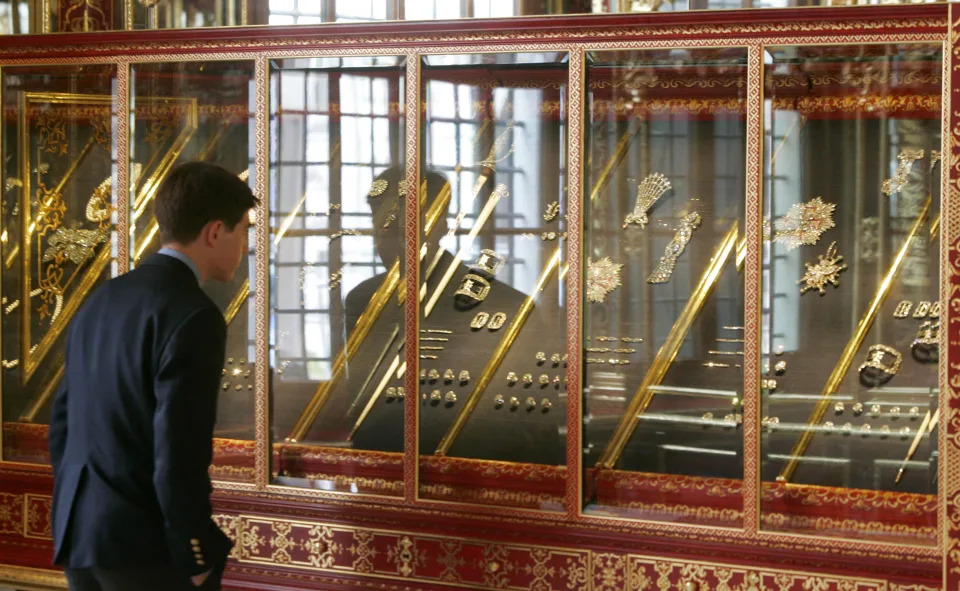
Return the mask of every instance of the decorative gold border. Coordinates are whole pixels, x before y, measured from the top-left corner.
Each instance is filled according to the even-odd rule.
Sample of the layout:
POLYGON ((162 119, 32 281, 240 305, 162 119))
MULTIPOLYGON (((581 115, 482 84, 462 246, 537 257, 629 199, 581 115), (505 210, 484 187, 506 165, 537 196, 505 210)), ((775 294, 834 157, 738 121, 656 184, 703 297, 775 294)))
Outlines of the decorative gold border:
MULTIPOLYGON (((532 41, 556 44, 586 42, 602 43, 606 40, 628 38, 624 46, 648 48, 675 45, 677 38, 686 37, 684 43, 687 47, 768 44, 816 44, 826 38, 842 38, 844 42, 863 43, 867 38, 879 36, 890 42, 908 41, 920 34, 931 40, 942 40, 943 33, 888 33, 894 31, 946 30, 948 23, 944 18, 911 18, 838 21, 828 20, 778 21, 771 15, 771 21, 746 24, 712 24, 659 26, 654 22, 644 25, 600 28, 574 28, 532 32, 522 36, 508 29, 466 34, 423 34, 419 33, 383 35, 327 36, 330 25, 305 26, 297 27, 297 36, 215 41, 158 42, 148 45, 138 41, 98 44, 98 50, 106 53, 125 54, 132 49, 161 52, 186 50, 195 56, 197 51, 220 51, 268 50, 273 47, 301 47, 312 53, 327 47, 341 46, 341 51, 350 46, 393 47, 425 46, 435 43, 460 51, 467 44, 481 44, 488 47, 504 43, 510 51, 518 44, 532 41)), ((83 43, 51 47, 43 46, 12 47, 0 49, 0 62, 15 63, 3 57, 62 52, 74 53, 83 52, 87 47, 83 43)), ((891 11, 908 10, 890 6, 891 11)))
POLYGON ((270 481, 271 467, 271 450, 269 412, 269 334, 270 312, 269 299, 270 211, 269 174, 269 146, 268 141, 270 112, 269 97, 269 63, 267 58, 260 56, 255 61, 254 79, 255 85, 255 190, 260 202, 256 210, 254 237, 254 278, 255 356, 256 360, 255 373, 255 485, 258 490, 264 490, 270 481))
POLYGON ((568 51, 567 120, 568 124, 567 171, 568 176, 566 198, 568 241, 566 254, 568 267, 566 278, 567 322, 566 326, 567 350, 567 431, 566 435, 567 465, 567 476, 565 506, 568 516, 578 519, 582 512, 582 404, 581 383, 582 345, 581 268, 583 257, 584 224, 583 219, 584 197, 582 184, 583 174, 583 123, 587 117, 582 99, 586 73, 584 49, 572 46, 568 51))
POLYGON ((960 257, 960 156, 960 114, 952 111, 952 95, 960 90, 956 87, 958 79, 954 72, 954 62, 960 58, 960 14, 952 2, 949 7, 950 31, 944 43, 943 72, 944 108, 942 112, 941 211, 940 251, 941 255, 940 282, 942 307, 947 313, 941 316, 941 326, 940 345, 946 354, 941 356, 938 437, 940 456, 938 466, 938 513, 938 537, 943 559, 943 589, 956 588, 960 579, 960 559, 957 555, 957 549, 960 544, 960 526, 957 503, 960 487, 960 415, 957 404, 960 399, 960 376, 957 369, 954 348, 958 343, 952 340, 956 323, 960 321, 960 257))
POLYGON ((114 104, 116 111, 116 183, 114 192, 115 198, 114 210, 116 239, 116 253, 113 263, 117 275, 125 273, 129 270, 129 233, 128 229, 130 209, 129 156, 129 133, 130 103, 129 84, 130 64, 117 64, 116 77, 116 91, 114 97, 114 104))
MULTIPOLYGON (((418 252, 420 246, 419 181, 420 119, 420 56, 415 52, 407 52, 406 58, 404 110, 405 114, 405 172, 407 192, 404 213, 406 217, 405 256, 405 284, 404 323, 406 344, 405 349, 405 390, 412 393, 419 392, 418 374, 419 370, 419 322, 420 309, 419 290, 420 264, 418 252)), ((403 476, 404 480, 403 501, 408 504, 417 503, 419 495, 419 396, 413 395, 404 398, 404 445, 403 476)))
POLYGON ((34 591, 42 591, 67 588, 67 582, 65 577, 61 572, 12 565, 0 564, 0 581, 9 584, 15 584, 20 587, 34 591))
POLYGON ((764 70, 762 46, 752 46, 747 49, 748 67, 747 78, 746 166, 745 175, 746 192, 744 237, 746 245, 746 259, 744 263, 744 327, 755 327, 753 331, 745 331, 743 374, 743 472, 742 495, 743 526, 747 535, 755 534, 759 528, 761 489, 760 464, 760 438, 761 394, 760 390, 761 322, 761 258, 762 238, 761 234, 763 163, 763 99, 762 90, 764 70))

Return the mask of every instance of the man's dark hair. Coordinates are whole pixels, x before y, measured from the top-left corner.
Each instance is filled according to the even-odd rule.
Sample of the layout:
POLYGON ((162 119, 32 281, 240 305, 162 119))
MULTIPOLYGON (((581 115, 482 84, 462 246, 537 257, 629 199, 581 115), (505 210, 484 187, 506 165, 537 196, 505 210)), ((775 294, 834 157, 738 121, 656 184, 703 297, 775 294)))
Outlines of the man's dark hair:
POLYGON ((258 202, 248 185, 231 172, 218 165, 205 162, 190 162, 174 168, 160 186, 155 199, 154 209, 162 243, 177 242, 185 245, 193 242, 207 223, 219 220, 231 231, 258 202))

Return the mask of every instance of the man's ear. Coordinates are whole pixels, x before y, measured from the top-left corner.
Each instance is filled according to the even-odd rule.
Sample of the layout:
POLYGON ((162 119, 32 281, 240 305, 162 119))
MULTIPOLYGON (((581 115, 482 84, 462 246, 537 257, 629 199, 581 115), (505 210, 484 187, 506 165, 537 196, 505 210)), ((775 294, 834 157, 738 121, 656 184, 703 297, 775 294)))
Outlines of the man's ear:
POLYGON ((223 222, 219 220, 214 220, 209 222, 203 227, 199 236, 205 246, 212 247, 220 236, 225 230, 223 222))

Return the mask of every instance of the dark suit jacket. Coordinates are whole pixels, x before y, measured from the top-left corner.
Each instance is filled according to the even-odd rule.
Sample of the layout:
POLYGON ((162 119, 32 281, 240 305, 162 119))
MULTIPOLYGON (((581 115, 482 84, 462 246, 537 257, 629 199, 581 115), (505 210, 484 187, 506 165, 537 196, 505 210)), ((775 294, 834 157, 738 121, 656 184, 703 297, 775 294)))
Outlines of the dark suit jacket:
POLYGON ((65 375, 53 405, 49 441, 55 479, 53 506, 54 562, 71 568, 120 566, 152 558, 169 558, 176 569, 186 575, 200 574, 224 562, 232 544, 211 519, 209 466, 212 459, 212 437, 227 331, 222 313, 203 292, 190 268, 173 257, 155 254, 130 273, 111 280, 87 299, 68 329, 65 375))

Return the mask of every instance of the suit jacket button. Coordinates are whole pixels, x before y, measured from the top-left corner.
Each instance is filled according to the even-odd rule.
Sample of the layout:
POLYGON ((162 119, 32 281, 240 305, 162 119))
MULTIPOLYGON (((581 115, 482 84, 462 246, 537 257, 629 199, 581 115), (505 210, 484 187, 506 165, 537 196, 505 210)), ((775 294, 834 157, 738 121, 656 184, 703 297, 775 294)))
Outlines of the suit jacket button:
POLYGON ((202 550, 202 548, 198 545, 194 545, 193 544, 192 549, 194 552, 201 552, 202 550))
POLYGON ((200 540, 196 538, 192 538, 189 542, 193 545, 198 545, 200 544, 200 540))
POLYGON ((200 566, 205 566, 205 564, 204 560, 200 559, 199 559, 195 562, 200 566))

